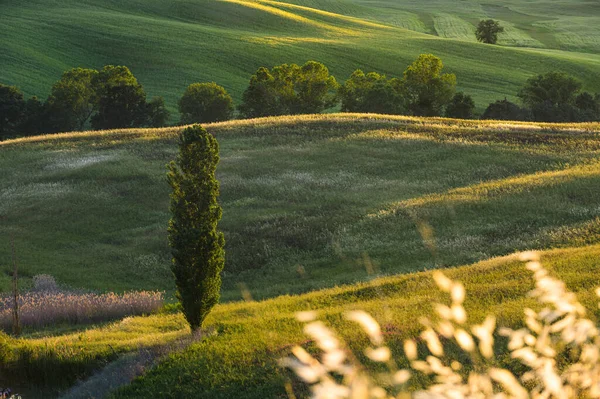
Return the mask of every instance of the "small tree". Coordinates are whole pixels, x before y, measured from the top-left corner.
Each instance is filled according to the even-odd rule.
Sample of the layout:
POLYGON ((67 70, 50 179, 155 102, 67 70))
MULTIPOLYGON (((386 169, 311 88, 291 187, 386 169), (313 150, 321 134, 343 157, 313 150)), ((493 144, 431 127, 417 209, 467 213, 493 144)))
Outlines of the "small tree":
POLYGON ((256 73, 252 76, 248 87, 243 94, 242 103, 239 108, 242 115, 249 118, 267 116, 307 113, 318 113, 334 106, 337 101, 337 94, 338 84, 334 77, 330 75, 326 66, 321 63, 313 61, 309 61, 301 67, 295 64, 284 64, 274 67, 270 70, 264 67, 259 68, 256 73))
POLYGON ((328 69, 324 64, 314 61, 309 61, 301 67, 295 70, 292 77, 293 81, 294 100, 290 110, 292 114, 319 113, 326 109, 333 107, 337 102, 337 90, 339 86, 334 76, 330 75, 328 69))
POLYGON ((444 107, 451 99, 454 93, 456 85, 456 76, 453 74, 442 74, 443 64, 440 58, 430 54, 422 54, 404 71, 403 88, 403 92, 408 110, 414 115, 419 116, 441 116, 444 107))
POLYGON ((576 121, 578 118, 578 111, 576 107, 576 99, 582 85, 579 81, 563 72, 550 72, 545 74, 539 75, 528 79, 518 94, 525 106, 529 107, 532 111, 533 116, 535 121, 560 122, 576 121))
POLYGON ((169 242, 172 252, 172 268, 177 288, 177 296, 182 306, 185 317, 193 330, 200 328, 206 316, 219 301, 221 282, 220 274, 224 266, 224 235, 216 229, 223 211, 217 202, 219 192, 219 183, 214 176, 219 159, 219 148, 217 140, 203 128, 197 125, 185 129, 180 136, 179 153, 177 160, 170 163, 169 167, 168 180, 172 190, 170 207, 172 215, 169 225, 169 242))
POLYGON ((144 125, 146 118, 146 94, 142 86, 127 67, 107 65, 94 77, 93 82, 96 92, 97 99, 96 108, 97 112, 91 119, 93 129, 108 129, 138 127, 144 125))
POLYGON ((481 20, 478 25, 476 31, 476 37, 478 41, 488 44, 496 44, 498 39, 498 33, 504 32, 504 28, 496 21, 492 19, 486 20, 481 20))
POLYGON ((90 69, 74 68, 64 73, 59 81, 54 84, 47 102, 51 119, 51 125, 48 130, 67 132, 65 131, 83 130, 86 125, 89 121, 96 107, 96 89, 94 85, 94 79, 98 76, 98 71, 90 69))
POLYGON ((473 119, 474 115, 475 105, 474 101, 470 95, 465 94, 461 92, 457 92, 453 97, 446 107, 446 116, 451 118, 468 119, 473 119))
POLYGON ((185 124, 198 123, 208 123, 228 120, 232 118, 234 109, 232 98, 223 87, 213 83, 196 83, 189 85, 179 101, 179 109, 181 116, 181 123, 185 124))
POLYGON ((356 70, 339 90, 339 94, 342 104, 341 108, 343 112, 361 112, 387 114, 401 114, 405 111, 403 107, 403 99, 399 89, 400 85, 398 79, 392 79, 388 80, 385 75, 381 75, 375 72, 371 72, 366 74, 361 70, 356 70))
POLYGON ((15 87, 0 84, 0 140, 7 138, 16 133, 16 130, 23 117, 25 105, 23 94, 15 87))

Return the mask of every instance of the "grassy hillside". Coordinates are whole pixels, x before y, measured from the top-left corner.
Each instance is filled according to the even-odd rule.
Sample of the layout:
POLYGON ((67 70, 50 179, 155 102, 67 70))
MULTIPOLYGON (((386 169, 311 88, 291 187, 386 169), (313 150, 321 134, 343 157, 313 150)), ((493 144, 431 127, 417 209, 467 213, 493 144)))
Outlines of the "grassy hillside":
POLYGON ((77 66, 99 68, 106 64, 121 64, 129 66, 151 95, 164 95, 172 110, 187 85, 197 81, 216 81, 225 86, 238 102, 252 73, 260 66, 271 66, 285 62, 305 63, 309 58, 324 62, 340 80, 345 80, 354 69, 361 68, 397 76, 421 53, 431 52, 442 58, 449 70, 458 74, 459 88, 474 95, 479 108, 483 109, 489 102, 506 97, 513 98, 518 88, 529 76, 556 69, 567 71, 585 82, 586 89, 600 91, 600 28, 597 3, 588 1, 574 0, 567 3, 551 0, 532 2, 512 0, 500 6, 475 0, 457 2, 441 1, 384 0, 376 2, 364 0, 296 0, 292 2, 279 2, 268 0, 129 0, 33 0, 26 2, 4 2, 0 19, 0 82, 17 85, 30 95, 46 96, 51 85, 67 69, 77 66), (475 43, 472 32, 478 20, 486 17, 498 18, 508 28, 497 47, 475 43))
MULTIPOLYGON (((600 204, 599 124, 543 125, 341 114, 329 116, 301 116, 230 122, 206 126, 220 141, 222 159, 217 173, 222 185, 223 227, 228 241, 223 296, 226 301, 241 298, 242 288, 258 299, 369 279, 375 276, 466 264, 523 249, 594 244, 600 237, 600 204)), ((0 235, 6 244, 0 246, 0 259, 10 259, 8 236, 14 234, 24 285, 34 274, 47 273, 70 287, 102 290, 159 289, 173 292, 166 235, 169 188, 165 181, 166 163, 175 156, 178 129, 170 129, 77 133, 0 142, 0 170, 11 171, 0 176, 0 235)), ((0 279, 1 290, 9 290, 9 269, 6 265, 0 279)))
MULTIPOLYGON (((424 315, 432 315, 432 302, 446 303, 447 299, 435 287, 429 271, 407 275, 377 279, 371 282, 325 290, 299 296, 286 296, 261 302, 237 303, 218 305, 208 318, 205 327, 209 333, 183 351, 175 344, 175 352, 133 384, 113 394, 113 398, 138 398, 142 397, 244 399, 287 398, 284 387, 291 375, 278 369, 277 359, 288 355, 292 345, 311 346, 302 332, 302 325, 293 318, 296 311, 318 310, 321 319, 335 328, 358 353, 365 345, 365 337, 355 326, 343 321, 341 315, 348 310, 363 309, 374 315, 383 327, 386 340, 397 358, 402 359, 401 343, 403 339, 416 336, 421 330, 417 320, 424 315)), ((55 396, 52 389, 41 394, 37 390, 29 391, 32 382, 46 381, 51 384, 62 382, 114 359, 123 352, 140 350, 141 355, 154 347, 171 343, 189 334, 181 315, 159 315, 146 318, 142 317, 129 318, 117 323, 84 331, 65 333, 54 332, 55 336, 44 338, 35 335, 9 342, 22 359, 0 365, 0 375, 8 369, 13 381, 28 381, 20 390, 30 398, 55 396)), ((470 324, 480 323, 487 314, 496 314, 500 326, 521 327, 523 318, 523 308, 533 304, 525 294, 533 288, 532 274, 513 255, 445 271, 451 278, 462 281, 467 289, 466 307, 470 324)), ((598 318, 597 298, 593 292, 598 283, 600 245, 586 247, 545 251, 541 262, 556 276, 560 277, 590 311, 592 320, 598 318)), ((128 362, 133 356, 129 355, 109 366, 118 373, 130 373, 141 361, 128 362)), ((103 389, 110 387, 119 379, 108 375, 98 375, 103 389)), ((84 384, 76 391, 83 394, 98 387, 84 384)))

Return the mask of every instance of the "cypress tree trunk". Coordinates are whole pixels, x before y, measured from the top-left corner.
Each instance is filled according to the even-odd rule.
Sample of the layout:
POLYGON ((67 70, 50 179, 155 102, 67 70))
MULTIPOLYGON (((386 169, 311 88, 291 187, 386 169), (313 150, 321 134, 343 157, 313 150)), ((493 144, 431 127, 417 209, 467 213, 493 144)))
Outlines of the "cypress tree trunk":
POLYGON ((217 140, 198 124, 184 130, 180 135, 179 154, 176 161, 169 163, 168 181, 172 188, 170 209, 172 217, 169 223, 169 242, 173 257, 171 266, 177 287, 177 296, 182 305, 184 314, 193 331, 201 327, 204 320, 210 311, 219 301, 221 282, 220 274, 224 266, 224 235, 216 229, 223 211, 217 202, 219 192, 219 183, 214 176, 219 159, 219 148, 217 140))

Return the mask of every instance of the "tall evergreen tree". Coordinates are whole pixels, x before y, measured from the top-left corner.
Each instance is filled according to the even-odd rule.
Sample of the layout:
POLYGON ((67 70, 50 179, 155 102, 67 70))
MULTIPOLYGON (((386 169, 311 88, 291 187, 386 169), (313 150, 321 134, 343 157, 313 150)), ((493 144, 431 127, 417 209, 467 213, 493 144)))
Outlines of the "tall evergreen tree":
POLYGON ((168 180, 173 190, 171 196, 171 208, 172 217, 169 223, 169 242, 172 252, 172 268, 177 288, 177 297, 182 305, 184 314, 193 331, 201 327, 204 320, 211 310, 219 302, 221 282, 220 274, 224 266, 224 246, 225 242, 223 233, 217 230, 217 225, 222 215, 222 210, 217 201, 219 193, 219 183, 214 176, 219 159, 219 147, 216 139, 198 124, 184 130, 180 136, 179 153, 177 159, 169 164, 168 180))

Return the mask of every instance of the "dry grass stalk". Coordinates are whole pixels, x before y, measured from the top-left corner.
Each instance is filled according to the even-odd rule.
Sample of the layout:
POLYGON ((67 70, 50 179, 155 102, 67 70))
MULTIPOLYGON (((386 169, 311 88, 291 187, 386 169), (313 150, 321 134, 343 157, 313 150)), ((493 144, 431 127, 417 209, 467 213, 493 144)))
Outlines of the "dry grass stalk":
POLYGON ((525 328, 514 330, 503 328, 497 329, 495 317, 489 315, 481 325, 470 325, 464 308, 465 290, 461 283, 450 280, 440 271, 433 276, 438 287, 450 296, 450 304, 437 304, 435 308, 438 317, 433 321, 427 318, 420 320, 425 328, 419 337, 421 352, 416 339, 404 342, 404 353, 410 364, 409 369, 399 369, 383 339, 379 325, 370 315, 359 311, 346 314, 346 318, 359 324, 368 336, 372 345, 363 352, 372 361, 386 365, 388 372, 374 376, 348 351, 336 335, 320 321, 316 321, 316 313, 302 312, 297 318, 306 323, 305 332, 313 338, 323 354, 317 358, 298 346, 292 350, 293 356, 281 360, 282 366, 290 368, 310 387, 312 398, 319 399, 416 398, 480 399, 489 398, 499 399, 520 398, 543 399, 600 398, 600 333, 594 322, 586 318, 586 312, 573 293, 569 292, 561 281, 554 278, 542 267, 537 252, 520 253, 521 259, 534 274, 536 286, 530 294, 540 305, 541 311, 525 309, 525 328), (508 337, 507 353, 527 369, 521 376, 499 366, 494 347, 497 334, 508 337), (409 394, 407 382, 416 374, 425 374, 432 383, 423 390, 409 394), (470 358, 468 362, 459 363, 458 358, 470 358), (457 347, 461 356, 456 356, 457 347))

